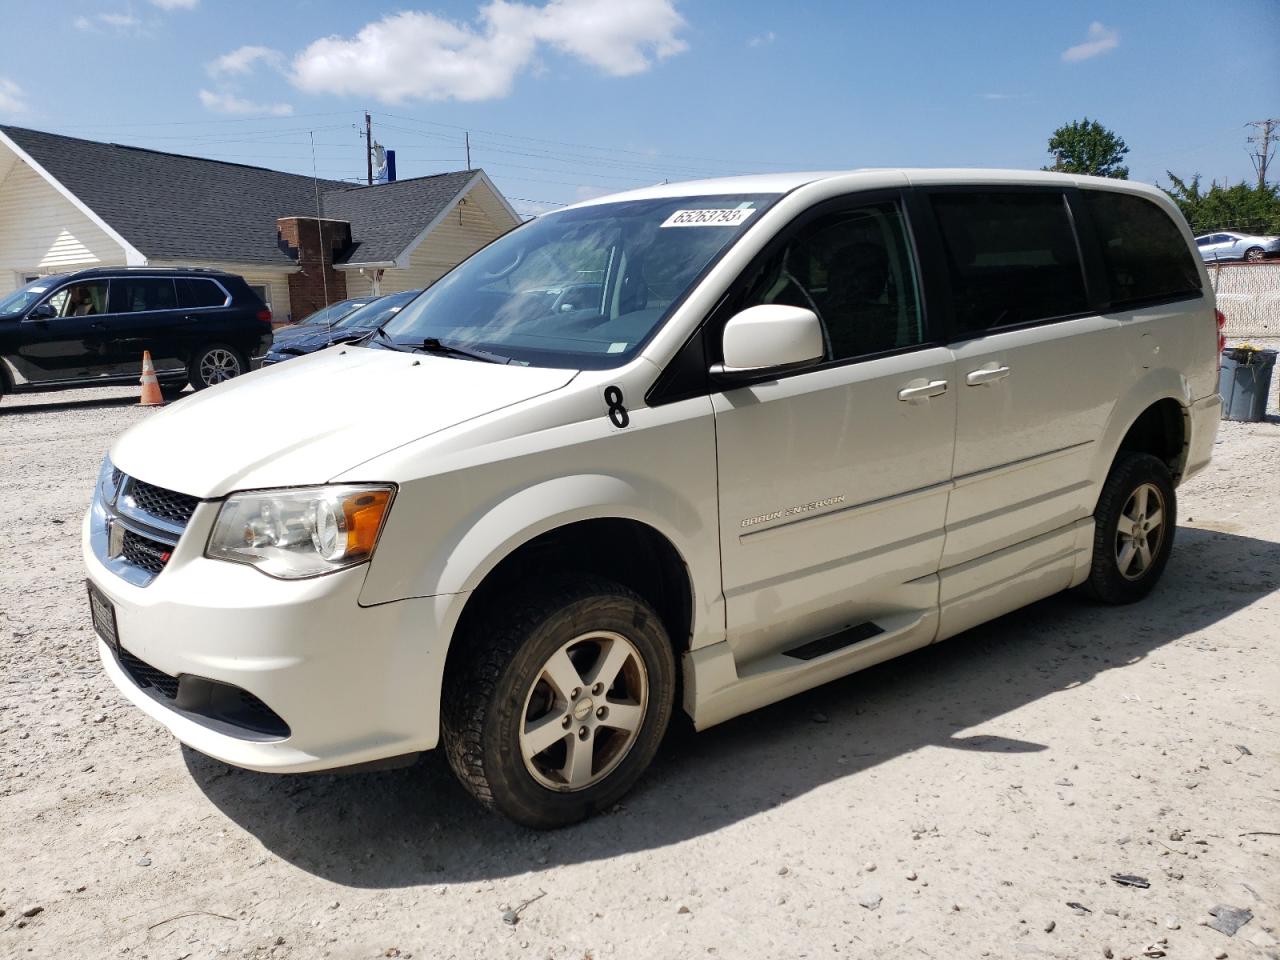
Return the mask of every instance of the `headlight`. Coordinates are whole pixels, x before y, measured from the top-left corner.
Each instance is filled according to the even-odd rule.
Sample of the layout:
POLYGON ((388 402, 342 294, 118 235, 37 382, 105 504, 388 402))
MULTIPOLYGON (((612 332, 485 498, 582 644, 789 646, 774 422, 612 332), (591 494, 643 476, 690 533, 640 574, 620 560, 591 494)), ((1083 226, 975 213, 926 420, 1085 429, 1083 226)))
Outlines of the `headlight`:
POLYGON ((97 481, 97 487, 99 495, 103 502, 113 506, 118 490, 119 472, 114 467, 108 454, 104 459, 101 465, 97 481))
POLYGON ((272 577, 287 579, 314 577, 362 563, 371 557, 394 493, 391 485, 335 485, 234 494, 222 505, 204 554, 210 558, 250 564, 272 577))

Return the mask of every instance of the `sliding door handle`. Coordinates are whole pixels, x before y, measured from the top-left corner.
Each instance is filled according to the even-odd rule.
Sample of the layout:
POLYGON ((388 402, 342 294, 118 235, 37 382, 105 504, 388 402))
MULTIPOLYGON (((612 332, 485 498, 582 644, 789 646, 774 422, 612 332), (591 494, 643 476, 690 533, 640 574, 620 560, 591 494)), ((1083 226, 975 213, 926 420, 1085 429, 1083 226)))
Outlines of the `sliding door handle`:
POLYGON ((948 387, 948 380, 935 380, 926 382, 916 382, 899 390, 897 396, 900 401, 908 402, 925 400, 945 393, 948 387))
POLYGON ((995 382, 1003 379, 1009 376, 1011 369, 1007 366, 988 366, 969 372, 966 377, 966 384, 970 386, 978 386, 995 382))

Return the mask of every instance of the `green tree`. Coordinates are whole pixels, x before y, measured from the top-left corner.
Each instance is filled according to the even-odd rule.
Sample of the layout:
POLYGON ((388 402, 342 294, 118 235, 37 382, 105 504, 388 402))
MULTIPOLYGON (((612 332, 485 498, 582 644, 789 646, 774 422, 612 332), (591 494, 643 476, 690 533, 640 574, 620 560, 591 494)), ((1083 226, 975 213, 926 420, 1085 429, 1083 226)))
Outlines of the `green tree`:
POLYGON ((1080 121, 1069 123, 1058 128, 1048 141, 1048 151, 1054 158, 1053 164, 1042 169, 1060 172, 1100 176, 1128 180, 1129 169, 1121 163, 1130 149, 1119 136, 1096 121, 1085 117, 1080 121))
POLYGON ((1270 184, 1262 186, 1251 185, 1243 181, 1232 186, 1212 184, 1207 192, 1202 190, 1200 174, 1184 179, 1167 170, 1172 185, 1164 188, 1181 210, 1195 234, 1202 234, 1220 230, 1235 230, 1248 233, 1265 234, 1280 233, 1280 186, 1270 184))

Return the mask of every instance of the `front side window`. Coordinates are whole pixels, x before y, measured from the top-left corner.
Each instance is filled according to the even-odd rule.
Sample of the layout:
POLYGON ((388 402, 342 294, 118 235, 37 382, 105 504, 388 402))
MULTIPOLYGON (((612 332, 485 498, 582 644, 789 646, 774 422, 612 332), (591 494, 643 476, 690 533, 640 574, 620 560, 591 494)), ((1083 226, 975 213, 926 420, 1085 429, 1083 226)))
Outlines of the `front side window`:
POLYGON ((1082 193, 1100 245, 1104 268, 1109 282, 1112 305, 1119 306, 1138 301, 1198 293, 1201 287, 1200 276, 1182 234, 1167 214, 1152 201, 1134 195, 1109 191, 1087 190, 1082 193))
POLYGON ((172 309, 178 306, 174 279, 153 277, 131 277, 114 280, 112 284, 111 313, 124 313, 172 309))
POLYGON ((49 304, 54 307, 59 317, 99 315, 106 312, 108 288, 108 281, 94 281, 74 284, 57 291, 49 299, 49 304))
POLYGON ((413 349, 429 341, 479 351, 525 365, 594 369, 612 368, 629 360, 661 325, 703 274, 759 217, 776 198, 770 195, 720 195, 649 199, 591 205, 537 218, 490 244, 440 279, 386 324, 383 342, 413 349))
POLYGON ((1084 313, 1088 306, 1083 271, 1065 196, 1056 190, 936 193, 931 200, 945 247, 956 331, 962 337, 1008 326, 1084 313))
POLYGON ((917 284, 902 212, 896 201, 857 206, 821 217, 801 228, 765 262, 764 268, 750 278, 743 308, 763 304, 781 304, 809 308, 817 314, 823 326, 827 360, 840 360, 883 353, 923 343, 924 333, 917 284))

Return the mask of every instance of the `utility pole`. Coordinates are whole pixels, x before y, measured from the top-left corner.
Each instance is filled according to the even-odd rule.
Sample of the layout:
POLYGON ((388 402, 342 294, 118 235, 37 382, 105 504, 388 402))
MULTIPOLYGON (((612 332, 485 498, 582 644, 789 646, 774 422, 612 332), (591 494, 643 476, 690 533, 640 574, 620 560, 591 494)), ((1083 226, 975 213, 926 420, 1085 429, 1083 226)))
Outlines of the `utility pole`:
POLYGON ((371 115, 367 110, 365 113, 365 129, 367 172, 367 184, 372 187, 373 181, 373 164, 371 126, 371 115))
POLYGON ((1260 190, 1265 187, 1267 178, 1267 167, 1273 151, 1273 144, 1280 141, 1280 134, 1274 132, 1280 125, 1280 119, 1273 118, 1248 122, 1245 127, 1252 127, 1261 132, 1246 139, 1248 143, 1257 145, 1250 155, 1258 176, 1258 185, 1260 190))
POLYGON ((471 159, 469 137, 469 131, 464 133, 464 137, 466 157, 466 169, 471 170, 471 159))

